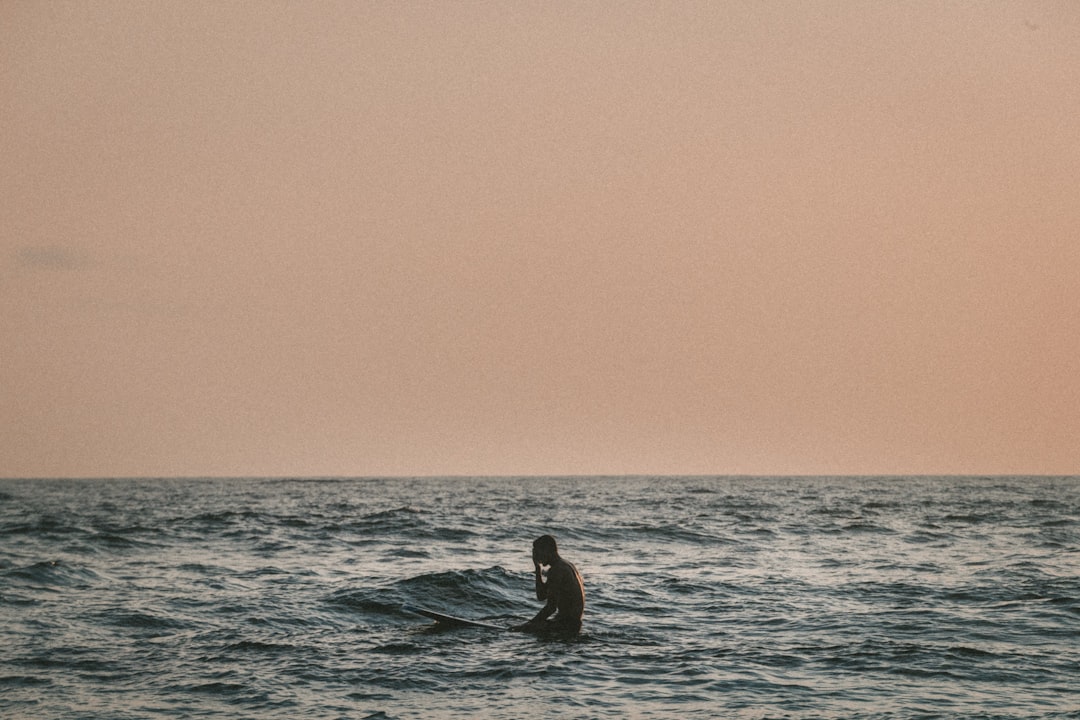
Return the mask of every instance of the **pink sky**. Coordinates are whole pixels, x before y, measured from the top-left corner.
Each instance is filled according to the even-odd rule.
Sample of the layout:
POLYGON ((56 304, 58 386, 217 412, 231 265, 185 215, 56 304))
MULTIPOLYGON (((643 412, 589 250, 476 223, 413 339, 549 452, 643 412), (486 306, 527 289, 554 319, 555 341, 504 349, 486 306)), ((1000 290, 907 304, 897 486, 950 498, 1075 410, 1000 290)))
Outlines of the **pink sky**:
POLYGON ((0 476, 676 473, 1076 473, 1080 467, 1080 4, 1064 2, 278 3, 5 2, 0 14, 0 476))

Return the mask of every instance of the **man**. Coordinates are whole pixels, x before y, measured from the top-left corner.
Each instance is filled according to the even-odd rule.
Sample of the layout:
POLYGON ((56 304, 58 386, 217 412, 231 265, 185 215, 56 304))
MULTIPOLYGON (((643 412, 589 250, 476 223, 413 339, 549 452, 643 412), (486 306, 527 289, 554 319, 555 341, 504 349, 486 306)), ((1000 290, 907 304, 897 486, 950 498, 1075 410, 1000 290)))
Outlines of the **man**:
POLYGON ((580 575, 573 564, 563 559, 558 553, 555 537, 544 535, 534 540, 532 554, 535 571, 535 587, 538 600, 547 600, 546 604, 534 618, 528 622, 513 628, 514 630, 574 635, 580 631, 585 599, 583 583, 580 575), (543 568, 549 566, 545 576, 543 568), (555 619, 547 620, 554 613, 555 619))

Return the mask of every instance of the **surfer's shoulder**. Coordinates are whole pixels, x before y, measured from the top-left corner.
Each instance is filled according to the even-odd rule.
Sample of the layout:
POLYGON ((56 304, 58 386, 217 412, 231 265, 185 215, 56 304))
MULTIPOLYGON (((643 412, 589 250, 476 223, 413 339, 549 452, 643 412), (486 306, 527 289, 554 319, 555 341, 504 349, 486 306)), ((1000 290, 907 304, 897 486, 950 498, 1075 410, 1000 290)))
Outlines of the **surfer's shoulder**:
POLYGON ((559 577, 572 577, 577 574, 575 566, 565 559, 559 558, 557 562, 553 563, 549 576, 554 573, 559 577))

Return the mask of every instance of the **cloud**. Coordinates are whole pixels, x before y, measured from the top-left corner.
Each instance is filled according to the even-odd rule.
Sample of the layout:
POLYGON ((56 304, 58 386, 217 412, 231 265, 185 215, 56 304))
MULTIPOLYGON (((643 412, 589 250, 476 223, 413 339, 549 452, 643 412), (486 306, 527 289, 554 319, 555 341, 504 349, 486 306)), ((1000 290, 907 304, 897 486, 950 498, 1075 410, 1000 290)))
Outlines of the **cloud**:
POLYGON ((85 264, 85 260, 82 254, 72 249, 57 245, 36 245, 34 246, 25 246, 16 250, 16 260, 19 267, 31 270, 64 271, 74 270, 85 264))

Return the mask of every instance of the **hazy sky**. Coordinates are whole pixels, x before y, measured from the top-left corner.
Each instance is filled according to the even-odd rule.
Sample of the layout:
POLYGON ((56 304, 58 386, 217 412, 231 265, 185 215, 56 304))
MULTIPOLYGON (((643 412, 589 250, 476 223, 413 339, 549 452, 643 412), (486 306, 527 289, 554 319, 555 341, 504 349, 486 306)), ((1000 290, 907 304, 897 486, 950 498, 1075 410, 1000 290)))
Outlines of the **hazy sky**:
POLYGON ((1069 473, 1080 469, 1080 3, 1062 2, 10 2, 0 7, 0 476, 640 473, 1069 473))

